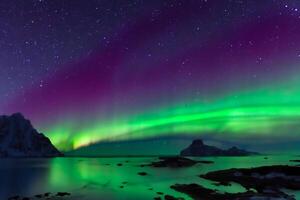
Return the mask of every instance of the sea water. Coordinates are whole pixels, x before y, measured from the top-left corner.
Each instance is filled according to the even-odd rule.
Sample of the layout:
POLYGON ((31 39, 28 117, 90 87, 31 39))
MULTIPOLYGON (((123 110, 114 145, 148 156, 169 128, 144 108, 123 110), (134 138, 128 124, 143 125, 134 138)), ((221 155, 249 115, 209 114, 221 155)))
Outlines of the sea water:
MULTIPOLYGON (((196 183, 208 188, 216 189, 222 192, 229 192, 233 193, 246 191, 243 187, 238 184, 233 184, 230 186, 216 186, 213 182, 200 178, 199 175, 212 171, 234 168, 246 168, 270 165, 297 165, 297 163, 289 161, 293 159, 297 159, 297 156, 269 156, 265 159, 266 156, 251 156, 249 157, 207 157, 195 160, 209 160, 215 162, 212 164, 197 164, 191 167, 173 169, 171 168, 155 168, 147 166, 141 168, 141 165, 150 163, 158 159, 155 157, 148 157, 94 158, 69 158, 65 157, 61 158, 45 159, 0 159, 0 199, 6 199, 11 196, 18 195, 31 197, 37 194, 49 192, 54 194, 58 192, 68 192, 72 194, 68 199, 85 199, 89 200, 98 199, 114 200, 125 199, 153 199, 154 197, 163 196, 156 193, 159 192, 177 197, 182 197, 186 199, 190 199, 189 197, 181 193, 172 190, 170 186, 177 183, 196 183), (138 172, 147 172, 146 176, 140 176, 138 172)), ((290 194, 294 194, 300 200, 300 193, 296 191, 289 191, 290 194)))

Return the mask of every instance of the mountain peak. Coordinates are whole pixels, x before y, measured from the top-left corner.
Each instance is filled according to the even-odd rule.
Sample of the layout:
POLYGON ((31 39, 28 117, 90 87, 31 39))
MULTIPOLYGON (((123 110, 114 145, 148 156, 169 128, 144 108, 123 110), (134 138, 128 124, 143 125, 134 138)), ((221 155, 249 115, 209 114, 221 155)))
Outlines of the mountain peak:
POLYGON ((226 150, 221 149, 213 146, 205 145, 201 139, 196 139, 198 140, 194 140, 190 146, 185 149, 181 151, 180 155, 183 156, 241 156, 254 155, 258 154, 254 152, 251 152, 237 148, 238 147, 234 146, 226 150))
POLYGON ((19 119, 25 119, 25 118, 22 113, 16 112, 18 113, 13 113, 11 116, 11 117, 19 119))
POLYGON ((192 142, 193 147, 194 145, 199 146, 203 146, 204 144, 202 139, 197 139, 192 142))
POLYGON ((52 144, 50 140, 41 133, 37 132, 33 127, 30 121, 26 119, 21 113, 15 113, 10 116, 0 116, 0 157, 50 157, 63 156, 52 144))

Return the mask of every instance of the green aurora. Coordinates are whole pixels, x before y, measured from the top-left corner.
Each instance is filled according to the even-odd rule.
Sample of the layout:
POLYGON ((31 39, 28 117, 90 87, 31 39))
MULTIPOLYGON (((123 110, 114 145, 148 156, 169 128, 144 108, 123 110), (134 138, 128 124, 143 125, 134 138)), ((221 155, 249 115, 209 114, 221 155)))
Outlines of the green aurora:
POLYGON ((295 133, 300 130, 298 123, 300 116, 300 91, 298 87, 298 81, 290 81, 289 83, 247 91, 237 92, 231 95, 227 95, 206 102, 178 103, 178 105, 165 108, 156 109, 140 114, 124 117, 117 119, 106 120, 100 119, 87 123, 78 120, 74 120, 60 124, 45 131, 58 148, 65 151, 76 149, 80 147, 103 141, 114 141, 149 138, 157 136, 167 136, 185 133, 200 136, 208 133, 218 136, 229 136, 234 139, 242 139, 246 137, 252 137, 259 138, 270 137, 274 138, 283 136, 288 139, 296 137, 295 133), (74 126, 75 123, 80 123, 80 128, 75 130, 74 126))

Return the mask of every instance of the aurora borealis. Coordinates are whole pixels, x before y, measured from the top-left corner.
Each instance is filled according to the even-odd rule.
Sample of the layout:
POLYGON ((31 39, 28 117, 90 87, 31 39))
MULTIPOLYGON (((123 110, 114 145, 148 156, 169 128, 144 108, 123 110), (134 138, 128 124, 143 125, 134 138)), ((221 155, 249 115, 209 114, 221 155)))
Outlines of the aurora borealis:
POLYGON ((219 0, 144 1, 140 0, 128 1, 97 1, 37 0, 32 0, 16 5, 4 1, 0 3, 0 24, 2 32, 0 34, 0 111, 4 114, 21 112, 30 119, 36 128, 47 135, 60 150, 71 150, 94 143, 106 141, 118 141, 182 135, 207 136, 211 138, 245 143, 295 141, 299 140, 300 118, 300 2, 296 0, 283 1, 219 0))

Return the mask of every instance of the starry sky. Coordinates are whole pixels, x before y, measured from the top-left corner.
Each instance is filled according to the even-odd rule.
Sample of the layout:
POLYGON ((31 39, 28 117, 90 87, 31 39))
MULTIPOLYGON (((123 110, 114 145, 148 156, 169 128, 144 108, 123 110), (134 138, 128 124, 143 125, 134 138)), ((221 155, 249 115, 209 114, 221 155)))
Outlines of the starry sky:
POLYGON ((0 114, 20 112, 30 119, 36 128, 47 135, 60 150, 67 151, 100 142, 128 141, 164 137, 180 137, 185 136, 208 137, 212 140, 227 141, 243 144, 267 143, 272 144, 300 140, 300 6, 299 0, 266 0, 262 1, 248 0, 127 0, 71 0, 28 0, 24 1, 10 0, 0 0, 0 114))

